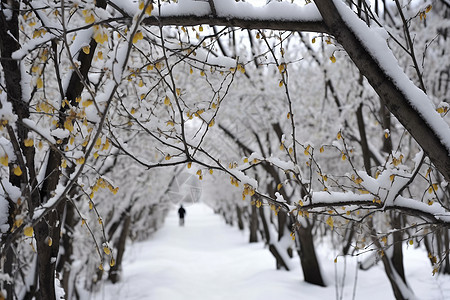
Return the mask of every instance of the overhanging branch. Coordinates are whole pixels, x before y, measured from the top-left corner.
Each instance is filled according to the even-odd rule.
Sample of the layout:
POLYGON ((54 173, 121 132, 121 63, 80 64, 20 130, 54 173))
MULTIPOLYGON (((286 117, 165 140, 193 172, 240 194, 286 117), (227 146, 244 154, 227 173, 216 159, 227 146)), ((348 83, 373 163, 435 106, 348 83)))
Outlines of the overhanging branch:
POLYGON ((160 17, 150 16, 143 20, 143 24, 149 26, 190 26, 205 25, 214 26, 237 27, 244 29, 264 29, 290 31, 300 31, 324 33, 328 33, 329 31, 326 25, 321 21, 298 21, 276 20, 249 18, 231 17, 214 17, 210 15, 199 16, 193 15, 182 15, 178 16, 164 16, 160 17))

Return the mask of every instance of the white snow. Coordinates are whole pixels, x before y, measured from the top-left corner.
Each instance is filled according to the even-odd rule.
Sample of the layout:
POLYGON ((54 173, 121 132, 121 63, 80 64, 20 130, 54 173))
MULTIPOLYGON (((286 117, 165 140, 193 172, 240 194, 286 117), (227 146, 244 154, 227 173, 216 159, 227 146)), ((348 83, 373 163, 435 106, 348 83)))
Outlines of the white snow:
MULTIPOLYGON (((129 300, 156 299, 174 300, 181 299, 219 300, 224 299, 268 300, 273 299, 336 299, 337 292, 344 299, 351 299, 354 292, 356 299, 393 299, 394 297, 381 263, 367 271, 356 270, 356 262, 362 257, 337 257, 337 263, 333 263, 336 253, 328 245, 318 246, 318 252, 324 273, 329 284, 326 288, 311 285, 304 282, 298 258, 294 257, 289 264, 294 268, 290 271, 275 271, 275 260, 262 243, 248 244, 248 233, 226 225, 221 217, 204 204, 198 203, 187 207, 186 223, 184 227, 179 227, 176 209, 170 212, 163 227, 146 241, 127 245, 123 263, 123 271, 121 281, 116 284, 104 283, 98 293, 91 295, 90 299, 96 300, 107 299, 125 299, 129 300), (357 275, 357 288, 352 289, 357 275)), ((432 270, 425 252, 411 247, 405 247, 405 269, 407 278, 418 299, 444 299, 450 292, 450 277, 441 275, 432 276, 432 270)))

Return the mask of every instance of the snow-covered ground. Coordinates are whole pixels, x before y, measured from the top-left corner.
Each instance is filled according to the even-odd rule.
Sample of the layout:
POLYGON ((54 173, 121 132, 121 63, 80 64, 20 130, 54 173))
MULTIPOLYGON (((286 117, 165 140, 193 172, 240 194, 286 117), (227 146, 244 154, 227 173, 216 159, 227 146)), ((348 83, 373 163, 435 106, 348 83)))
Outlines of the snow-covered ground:
MULTIPOLYGON (((211 209, 202 203, 186 207, 187 213, 185 227, 178 227, 178 217, 175 209, 170 212, 163 227, 147 241, 128 245, 123 264, 122 281, 114 285, 110 283, 103 284, 99 293, 90 297, 95 300, 128 299, 140 300, 144 299, 169 300, 187 299, 212 300, 231 299, 235 300, 296 299, 306 300, 311 299, 393 299, 393 294, 381 264, 367 271, 358 271, 355 277, 356 265, 356 258, 338 258, 337 264, 333 262, 335 257, 329 247, 319 247, 319 253, 323 269, 328 282, 328 287, 324 288, 303 283, 301 269, 296 256, 293 260, 294 269, 289 272, 275 270, 275 262, 272 256, 262 243, 248 244, 248 235, 233 227, 227 226, 219 215, 215 215, 211 209), (345 281, 342 285, 345 264, 345 281), (354 290, 355 278, 358 282, 354 290), (340 283, 336 286, 336 277, 340 283)), ((450 276, 432 276, 432 270, 426 258, 426 254, 419 250, 410 248, 405 250, 406 272, 410 283, 418 299, 450 299, 450 276)))

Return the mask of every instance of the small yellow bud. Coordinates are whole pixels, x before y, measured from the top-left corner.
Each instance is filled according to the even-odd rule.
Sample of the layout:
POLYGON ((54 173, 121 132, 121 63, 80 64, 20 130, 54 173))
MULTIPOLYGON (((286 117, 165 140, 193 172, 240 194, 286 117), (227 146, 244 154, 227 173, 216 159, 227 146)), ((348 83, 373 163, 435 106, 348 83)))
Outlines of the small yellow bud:
POLYGON ((138 42, 138 41, 143 39, 143 33, 140 31, 139 31, 133 36, 133 40, 132 41, 134 44, 138 42))
POLYGON ((16 166, 13 170, 14 175, 19 176, 23 175, 22 174, 22 171, 20 167, 18 166, 16 166))
POLYGON ((42 78, 39 77, 36 82, 36 86, 39 90, 40 89, 43 87, 43 82, 42 78))
POLYGON ((25 227, 23 231, 25 236, 30 237, 34 236, 33 235, 33 227, 29 226, 27 227, 25 227))
POLYGON ((4 156, 0 157, 0 163, 5 166, 8 166, 8 160, 9 162, 8 156, 6 153, 4 156))
POLYGON ((150 16, 152 12, 153 8, 153 4, 151 2, 147 7, 145 11, 146 14, 150 16))
POLYGON ((82 48, 82 49, 85 54, 89 54, 90 52, 90 46, 85 46, 83 47, 82 48))
POLYGON ((333 230, 334 225, 333 218, 330 216, 329 216, 326 221, 327 226, 328 224, 333 230))

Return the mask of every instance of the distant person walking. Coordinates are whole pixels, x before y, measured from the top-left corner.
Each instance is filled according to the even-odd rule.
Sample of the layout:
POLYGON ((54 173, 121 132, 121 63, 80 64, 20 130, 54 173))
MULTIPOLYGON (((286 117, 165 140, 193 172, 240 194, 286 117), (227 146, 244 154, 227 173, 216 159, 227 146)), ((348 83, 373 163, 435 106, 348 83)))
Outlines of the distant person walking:
POLYGON ((180 226, 184 226, 184 218, 186 214, 186 210, 184 209, 182 205, 180 205, 180 207, 178 211, 179 217, 179 224, 180 226))

